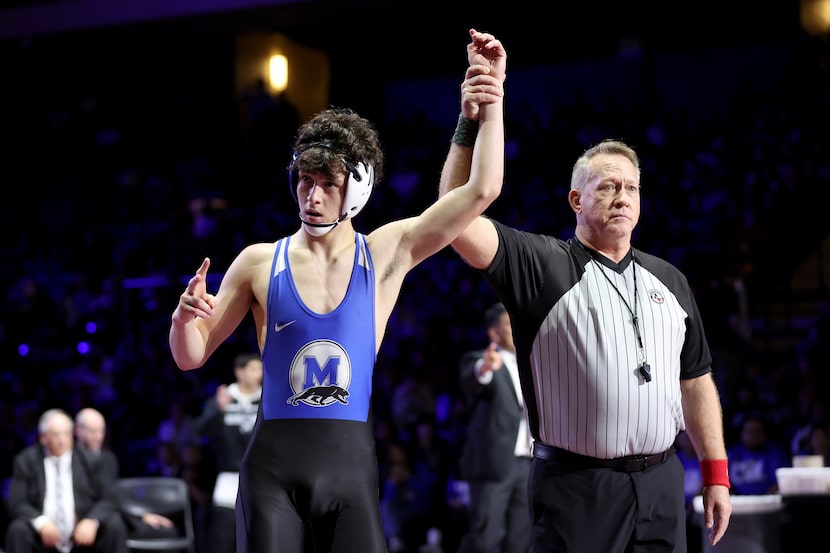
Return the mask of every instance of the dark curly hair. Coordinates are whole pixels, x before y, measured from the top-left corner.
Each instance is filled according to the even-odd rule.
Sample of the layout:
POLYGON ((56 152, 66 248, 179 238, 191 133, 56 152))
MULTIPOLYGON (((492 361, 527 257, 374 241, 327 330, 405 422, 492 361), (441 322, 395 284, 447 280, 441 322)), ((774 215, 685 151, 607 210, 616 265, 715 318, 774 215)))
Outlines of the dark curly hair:
POLYGON ((299 170, 309 173, 322 172, 330 178, 339 173, 345 173, 347 169, 342 162, 343 158, 353 163, 363 162, 374 167, 375 185, 382 179, 384 157, 377 132, 372 123, 348 108, 330 108, 316 114, 298 129, 294 143, 292 160, 288 168, 290 173, 296 174, 299 170))

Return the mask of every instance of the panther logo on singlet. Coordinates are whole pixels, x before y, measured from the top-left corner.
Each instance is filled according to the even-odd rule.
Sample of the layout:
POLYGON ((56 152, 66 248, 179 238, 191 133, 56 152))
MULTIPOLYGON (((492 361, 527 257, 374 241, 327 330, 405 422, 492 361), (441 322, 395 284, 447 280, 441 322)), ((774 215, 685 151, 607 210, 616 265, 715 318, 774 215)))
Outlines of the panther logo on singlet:
POLYGON ((299 401, 305 401, 307 404, 320 405, 331 398, 343 404, 348 404, 346 398, 349 394, 348 391, 338 386, 331 385, 329 386, 317 386, 308 388, 293 396, 286 401, 294 406, 298 405, 299 401))
POLYGON ((298 351, 291 364, 289 378, 291 388, 294 393, 286 402, 296 406, 301 402, 311 407, 323 407, 336 403, 347 404, 348 390, 352 375, 351 362, 344 348, 334 341, 320 340, 310 342, 298 351))

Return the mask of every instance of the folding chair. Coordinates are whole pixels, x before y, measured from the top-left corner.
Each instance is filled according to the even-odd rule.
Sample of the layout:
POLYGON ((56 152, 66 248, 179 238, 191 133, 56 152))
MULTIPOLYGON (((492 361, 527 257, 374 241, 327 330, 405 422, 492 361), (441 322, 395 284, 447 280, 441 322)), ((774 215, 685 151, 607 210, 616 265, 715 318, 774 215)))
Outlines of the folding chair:
POLYGON ((182 478, 166 477, 131 477, 119 479, 116 483, 115 497, 123 515, 140 519, 141 516, 148 512, 162 515, 174 521, 180 532, 178 537, 145 537, 129 536, 127 542, 128 548, 132 551, 162 551, 195 553, 195 535, 189 491, 186 483, 182 478))

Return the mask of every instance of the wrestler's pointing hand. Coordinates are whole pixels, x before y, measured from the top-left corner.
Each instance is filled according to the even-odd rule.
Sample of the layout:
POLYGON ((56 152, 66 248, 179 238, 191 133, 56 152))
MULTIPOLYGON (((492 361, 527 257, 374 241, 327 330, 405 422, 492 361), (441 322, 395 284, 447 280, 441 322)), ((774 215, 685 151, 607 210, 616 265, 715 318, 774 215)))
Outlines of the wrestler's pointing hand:
POLYGON ((173 324, 187 324, 197 317, 206 318, 210 317, 213 313, 215 305, 215 299, 213 295, 207 292, 206 280, 207 272, 210 265, 210 258, 205 258, 196 273, 188 282, 186 289, 181 295, 177 307, 174 311, 172 317, 173 324))

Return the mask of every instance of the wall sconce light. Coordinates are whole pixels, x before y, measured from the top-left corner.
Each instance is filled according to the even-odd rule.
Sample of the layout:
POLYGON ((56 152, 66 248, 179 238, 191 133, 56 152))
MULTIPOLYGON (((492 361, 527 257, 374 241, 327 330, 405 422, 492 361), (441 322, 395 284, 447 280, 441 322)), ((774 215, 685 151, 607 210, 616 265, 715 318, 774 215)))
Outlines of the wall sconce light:
POLYGON ((800 11, 801 26, 810 36, 826 38, 830 37, 830 0, 801 0, 800 11))
POLYGON ((331 80, 330 62, 327 55, 323 51, 296 43, 281 33, 252 32, 238 34, 235 43, 234 83, 234 94, 236 98, 242 99, 248 96, 254 87, 262 86, 268 94, 276 97, 284 94, 297 109, 301 121, 305 121, 328 106, 331 80))
POLYGON ((287 56, 280 54, 270 55, 269 62, 269 80, 272 90, 279 93, 283 92, 286 89, 288 80, 288 65, 287 56))

